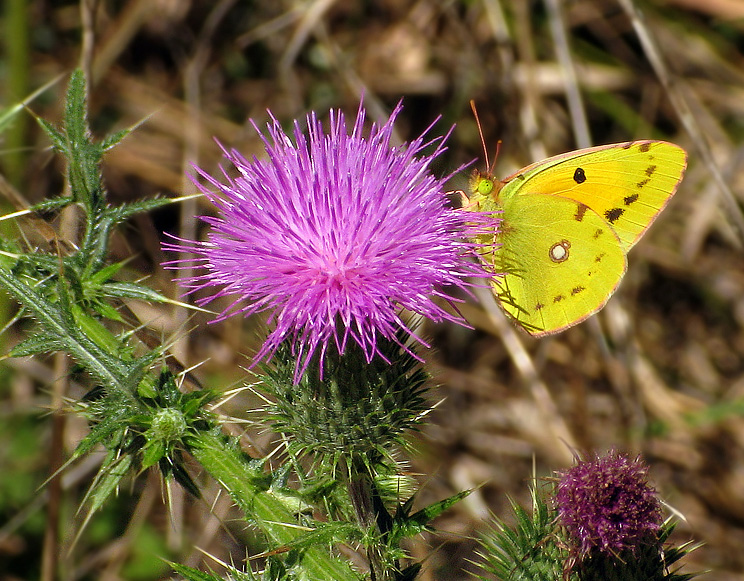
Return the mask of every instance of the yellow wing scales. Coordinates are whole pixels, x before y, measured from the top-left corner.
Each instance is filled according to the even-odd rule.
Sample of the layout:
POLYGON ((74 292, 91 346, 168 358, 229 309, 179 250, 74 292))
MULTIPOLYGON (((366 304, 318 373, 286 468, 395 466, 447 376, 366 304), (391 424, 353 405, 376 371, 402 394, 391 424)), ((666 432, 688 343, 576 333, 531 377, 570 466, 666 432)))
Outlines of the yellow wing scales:
POLYGON ((634 245, 666 205, 683 177, 687 158, 685 151, 676 145, 658 141, 639 141, 598 147, 563 154, 529 166, 504 181, 500 196, 504 201, 517 193, 535 193, 566 197, 586 205, 606 220, 617 234, 626 252, 634 245))
POLYGON ((626 255, 666 205, 676 190, 684 174, 687 158, 685 151, 673 144, 657 141, 637 141, 569 152, 533 164, 500 182, 478 174, 473 178, 470 209, 490 212, 503 210, 501 229, 496 235, 481 237, 483 260, 492 265, 495 273, 506 273, 493 279, 493 289, 505 311, 528 332, 535 336, 549 335, 581 322, 603 307, 616 289, 626 270, 626 255))
POLYGON ((515 321, 535 336, 547 335, 580 322, 604 306, 616 288, 626 269, 626 258, 616 235, 595 212, 570 199, 555 196, 546 204, 543 195, 525 194, 504 201, 504 215, 510 218, 502 224, 501 246, 491 255, 495 272, 505 272, 503 276, 494 279, 492 284, 503 308, 515 321))

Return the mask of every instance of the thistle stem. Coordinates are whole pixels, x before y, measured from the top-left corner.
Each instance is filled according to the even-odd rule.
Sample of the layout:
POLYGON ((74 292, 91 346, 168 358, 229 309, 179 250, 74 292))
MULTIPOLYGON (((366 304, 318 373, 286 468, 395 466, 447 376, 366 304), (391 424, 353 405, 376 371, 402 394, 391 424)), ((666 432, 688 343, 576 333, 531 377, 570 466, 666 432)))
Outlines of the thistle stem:
POLYGON ((390 528, 392 519, 385 508, 376 489, 369 467, 360 457, 351 460, 347 474, 348 478, 347 485, 350 500, 360 527, 369 534, 368 538, 373 540, 367 546, 367 557, 369 562, 371 581, 395 581, 397 565, 389 563, 385 556, 385 548, 384 543, 386 535, 390 528))
MULTIPOLYGON (((255 523, 266 536, 273 547, 288 547, 300 536, 296 524, 295 508, 287 505, 285 499, 265 487, 263 465, 251 466, 241 451, 235 446, 230 444, 221 434, 206 431, 197 433, 188 439, 189 451, 211 476, 221 483, 225 489, 250 520, 255 523)), ((345 581, 358 578, 348 563, 329 554, 328 550, 322 547, 311 547, 304 550, 302 556, 302 565, 309 579, 321 579, 331 581, 345 581)))

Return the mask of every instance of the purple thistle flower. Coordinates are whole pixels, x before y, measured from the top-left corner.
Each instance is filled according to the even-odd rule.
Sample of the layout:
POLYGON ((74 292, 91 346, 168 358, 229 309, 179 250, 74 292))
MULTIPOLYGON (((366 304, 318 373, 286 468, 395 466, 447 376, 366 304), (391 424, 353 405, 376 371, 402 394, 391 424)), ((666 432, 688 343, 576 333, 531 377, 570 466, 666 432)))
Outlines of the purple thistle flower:
POLYGON ((216 321, 237 313, 247 315, 270 310, 269 322, 274 327, 254 361, 270 357, 282 342, 289 339, 298 362, 296 381, 318 348, 321 359, 332 340, 339 353, 343 353, 350 338, 359 345, 369 362, 377 351, 377 337, 394 340, 397 330, 410 332, 400 313, 401 308, 436 321, 454 321, 464 325, 462 318, 440 307, 433 299, 438 296, 451 304, 457 300, 443 287, 467 288, 467 278, 488 276, 478 262, 468 258, 472 251, 473 215, 448 208, 442 182, 430 173, 431 162, 444 151, 445 138, 424 142, 425 133, 410 143, 395 147, 390 144, 394 122, 402 107, 398 105, 384 125, 373 125, 368 137, 363 136, 365 113, 361 104, 350 135, 342 113, 330 111, 330 131, 326 134, 314 112, 307 116, 307 136, 295 121, 292 141, 272 115, 265 135, 253 124, 264 144, 268 158, 248 160, 234 150, 223 150, 227 160, 240 172, 234 180, 225 173, 225 184, 196 167, 197 171, 217 192, 196 184, 218 210, 218 217, 202 217, 212 228, 205 242, 181 240, 163 245, 168 251, 193 253, 197 258, 169 261, 167 267, 196 266, 200 274, 179 281, 192 292, 215 287, 212 293, 197 300, 199 305, 226 295, 235 299, 216 321), (421 152, 434 142, 437 148, 429 155, 421 152))
POLYGON ((559 522, 565 528, 581 556, 585 556, 599 553, 609 557, 616 557, 627 550, 636 555, 639 546, 656 543, 662 520, 660 505, 653 488, 647 483, 648 468, 638 456, 634 461, 614 451, 603 457, 598 457, 593 461, 582 461, 561 475, 555 499, 559 522))

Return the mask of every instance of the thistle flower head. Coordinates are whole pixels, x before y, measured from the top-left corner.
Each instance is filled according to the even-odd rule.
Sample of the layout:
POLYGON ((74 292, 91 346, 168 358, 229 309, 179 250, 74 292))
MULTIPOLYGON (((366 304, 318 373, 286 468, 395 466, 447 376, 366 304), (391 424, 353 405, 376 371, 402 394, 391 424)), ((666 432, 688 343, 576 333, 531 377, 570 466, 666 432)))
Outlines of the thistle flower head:
POLYGON ((598 457, 592 461, 582 461, 561 475, 555 499, 559 521, 574 542, 580 555, 602 554, 611 557, 629 552, 636 554, 640 547, 655 543, 662 521, 660 504, 647 479, 648 467, 638 458, 632 460, 614 451, 603 457, 598 457))
POLYGON ((365 116, 362 106, 349 133, 343 114, 331 110, 328 133, 313 112, 307 117, 307 134, 296 121, 292 139, 273 116, 264 134, 254 125, 265 145, 266 159, 246 159, 235 150, 223 151, 227 160, 236 168, 240 176, 219 181, 196 168, 208 185, 197 184, 219 212, 217 217, 202 217, 212 228, 206 242, 180 240, 163 246, 170 251, 193 253, 197 258, 168 262, 170 269, 189 264, 197 267, 197 275, 180 281, 192 292, 206 288, 214 291, 196 301, 201 305, 223 295, 235 300, 216 320, 238 313, 271 312, 268 323, 274 327, 255 360, 269 357, 285 339, 292 344, 301 374, 313 352, 321 355, 332 345, 342 354, 349 339, 358 344, 369 361, 377 353, 376 338, 395 339, 397 330, 408 330, 400 312, 402 308, 436 321, 448 320, 463 323, 462 319, 437 304, 435 297, 456 301, 446 288, 467 287, 466 277, 486 275, 479 264, 467 258, 473 244, 466 242, 473 216, 448 208, 442 180, 429 173, 432 161, 444 151, 443 140, 436 141, 433 153, 424 154, 426 132, 408 144, 392 146, 393 123, 402 108, 398 106, 384 125, 373 125, 368 136, 363 135, 365 116))

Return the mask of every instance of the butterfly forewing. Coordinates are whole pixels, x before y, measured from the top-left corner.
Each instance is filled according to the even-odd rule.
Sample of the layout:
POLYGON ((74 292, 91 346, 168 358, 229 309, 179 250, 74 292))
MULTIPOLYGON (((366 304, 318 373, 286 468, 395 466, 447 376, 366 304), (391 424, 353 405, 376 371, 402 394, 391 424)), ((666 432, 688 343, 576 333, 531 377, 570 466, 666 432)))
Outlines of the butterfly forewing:
POLYGON ((505 180, 505 185, 500 194, 503 200, 526 194, 539 194, 569 198, 590 208, 614 230, 625 253, 635 244, 674 194, 686 168, 686 153, 676 145, 657 141, 637 141, 624 144, 614 144, 566 153, 531 165, 505 180))

